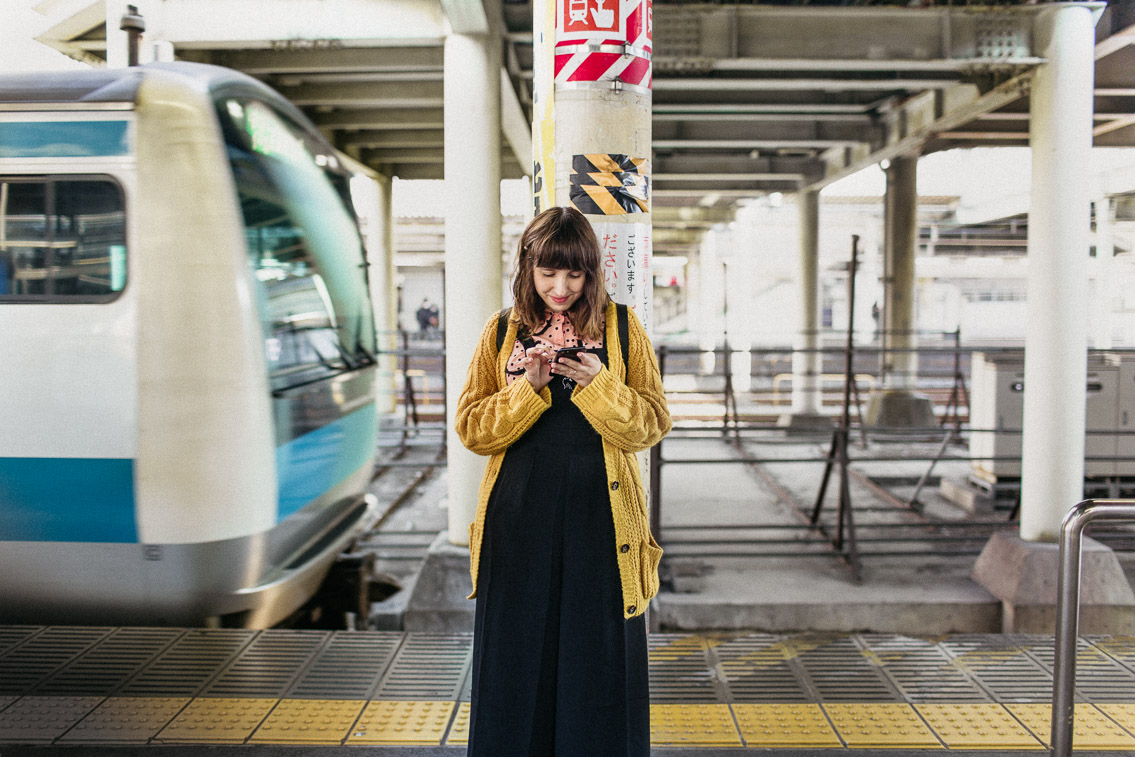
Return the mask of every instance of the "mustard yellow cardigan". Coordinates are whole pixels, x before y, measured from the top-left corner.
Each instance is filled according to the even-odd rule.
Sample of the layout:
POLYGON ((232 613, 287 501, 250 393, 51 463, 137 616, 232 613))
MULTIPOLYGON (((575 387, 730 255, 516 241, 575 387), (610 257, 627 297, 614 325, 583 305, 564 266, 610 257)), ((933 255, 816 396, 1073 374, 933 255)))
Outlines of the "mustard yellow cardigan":
MULTIPOLYGON (((606 309, 606 344, 609 362, 585 388, 576 387, 571 398, 602 439, 615 536, 613 545, 620 573, 624 619, 640 615, 659 588, 658 567, 662 551, 650 533, 645 495, 636 453, 655 445, 670 430, 671 422, 652 345, 635 313, 628 309, 629 333, 629 360, 620 353, 615 306, 612 302, 606 309), (627 369, 625 383, 622 378, 625 365, 627 369)), ((469 527, 472 598, 476 596, 480 551, 488 502, 508 448, 519 439, 551 405, 551 391, 545 386, 538 394, 523 376, 506 385, 505 368, 519 326, 515 313, 510 318, 502 349, 498 352, 496 342, 498 315, 493 315, 484 328, 466 378, 456 409, 456 430, 463 444, 476 454, 491 456, 480 486, 475 518, 469 527)))

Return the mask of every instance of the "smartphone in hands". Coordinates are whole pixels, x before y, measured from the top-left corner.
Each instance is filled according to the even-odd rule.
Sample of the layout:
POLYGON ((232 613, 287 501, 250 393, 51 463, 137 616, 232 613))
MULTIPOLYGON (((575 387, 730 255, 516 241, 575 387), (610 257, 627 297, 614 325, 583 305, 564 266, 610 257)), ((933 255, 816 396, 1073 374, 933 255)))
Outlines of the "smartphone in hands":
POLYGON ((578 347, 569 347, 557 349, 552 362, 561 362, 566 359, 580 362, 579 355, 584 352, 590 352, 591 348, 576 346, 578 347))

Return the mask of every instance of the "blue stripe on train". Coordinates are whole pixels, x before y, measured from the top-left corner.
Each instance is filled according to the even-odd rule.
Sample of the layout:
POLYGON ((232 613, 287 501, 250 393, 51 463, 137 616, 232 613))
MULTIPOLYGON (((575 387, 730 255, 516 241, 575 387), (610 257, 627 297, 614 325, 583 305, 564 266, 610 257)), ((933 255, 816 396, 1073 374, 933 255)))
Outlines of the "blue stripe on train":
POLYGON ((376 439, 376 412, 374 403, 370 404, 329 424, 277 447, 276 454, 278 487, 279 493, 277 521, 281 521, 326 492, 373 459, 376 439))
POLYGON ((129 459, 42 458, 0 458, 0 541, 42 541, 132 543, 138 541, 134 513, 134 461, 129 459))

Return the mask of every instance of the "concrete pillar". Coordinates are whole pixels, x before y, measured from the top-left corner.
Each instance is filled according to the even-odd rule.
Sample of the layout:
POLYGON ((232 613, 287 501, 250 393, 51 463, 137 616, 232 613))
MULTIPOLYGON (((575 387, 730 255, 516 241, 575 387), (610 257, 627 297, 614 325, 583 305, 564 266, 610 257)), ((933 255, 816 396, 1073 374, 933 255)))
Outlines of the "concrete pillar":
POLYGON ((1117 293, 1117 283, 1115 279, 1114 250, 1114 236, 1115 200, 1104 196, 1094 202, 1095 211, 1096 293, 1091 303, 1093 312, 1091 320, 1093 327, 1092 346, 1097 349, 1109 349, 1113 348, 1112 335, 1114 324, 1114 309, 1113 302, 1117 293))
POLYGON ((724 263, 724 282, 727 311, 725 315, 726 334, 731 350, 728 369, 732 377, 732 384, 735 392, 747 392, 751 390, 753 326, 752 310, 754 257, 756 253, 755 228, 753 224, 739 219, 734 230, 719 235, 725 247, 721 252, 724 263))
MULTIPOLYGON (((819 191, 805 190, 797 194, 799 241, 797 286, 799 306, 799 328, 795 341, 795 350, 817 350, 821 347, 820 332, 819 277, 819 191)), ((789 427, 814 427, 830 423, 829 419, 821 414, 822 402, 822 377, 823 355, 817 351, 801 352, 793 353, 792 412, 781 416, 779 425, 789 427)))
POLYGON ((455 433, 454 414, 470 361, 487 316, 501 307, 501 243, 500 182, 501 121, 500 116, 500 42, 496 24, 490 24, 491 33, 482 35, 452 34, 446 37, 444 48, 444 133, 446 217, 445 287, 446 400, 449 539, 455 545, 468 545, 468 526, 474 518, 479 484, 486 461, 465 449, 455 433))
MULTIPOLYGON (((351 191, 368 253, 370 290, 374 308, 375 328, 380 352, 387 353, 399 348, 397 314, 397 289, 393 237, 392 180, 380 174, 370 173, 353 177, 351 191)), ((396 373, 398 362, 397 355, 383 354, 379 357, 377 387, 377 404, 379 414, 390 414, 396 411, 397 400, 396 373)))
POLYGON ((699 315, 699 327, 698 331, 699 347, 702 351, 700 368, 703 374, 713 374, 716 370, 716 355, 714 351, 721 342, 723 325, 722 308, 724 293, 724 279, 722 266, 717 253, 720 232, 713 230, 705 232, 699 247, 699 289, 697 294, 699 315))
POLYGON ((1021 537, 1029 541, 1056 541, 1064 514, 1082 498, 1086 386, 1086 302, 1090 236, 1089 173, 1093 104, 1094 21, 1091 8, 1070 5, 1042 10, 1036 22, 1037 53, 1048 61, 1036 68, 1031 97, 1030 145, 1032 149, 1032 178, 1028 243, 1028 317, 1026 330, 1021 519, 1021 537))
MULTIPOLYGON (((987 544, 973 569, 973 578, 1002 601, 1004 632, 1053 633, 1057 542, 1063 517, 1083 496, 1084 478, 1087 326, 1085 322, 1090 236, 1090 192, 1088 172, 1092 134, 1095 12, 1080 4, 1062 4, 1041 10, 1034 24, 1035 53, 1047 61, 1036 68, 1031 91, 1030 145, 1032 149, 1032 180, 1029 219, 1028 313, 1026 331, 1020 535, 996 535, 987 544)), ((1119 564, 1106 546, 1086 545, 1081 596, 1081 625, 1082 633, 1127 633, 1135 613, 1135 597, 1119 564)))
POLYGON ((885 249, 887 278, 883 314, 888 347, 885 388, 910 389, 914 388, 917 363, 914 353, 893 351, 916 347, 914 310, 915 300, 915 255, 917 247, 917 157, 902 156, 892 160, 886 171, 886 245, 885 249))
POLYGON ((937 425, 932 404, 928 397, 914 393, 917 370, 917 355, 907 350, 917 346, 915 315, 915 255, 917 248, 917 157, 901 156, 891 160, 886 170, 887 179, 884 212, 884 300, 882 326, 882 340, 885 345, 883 370, 884 382, 882 390, 872 393, 864 420, 869 425, 887 427, 928 427, 937 425))

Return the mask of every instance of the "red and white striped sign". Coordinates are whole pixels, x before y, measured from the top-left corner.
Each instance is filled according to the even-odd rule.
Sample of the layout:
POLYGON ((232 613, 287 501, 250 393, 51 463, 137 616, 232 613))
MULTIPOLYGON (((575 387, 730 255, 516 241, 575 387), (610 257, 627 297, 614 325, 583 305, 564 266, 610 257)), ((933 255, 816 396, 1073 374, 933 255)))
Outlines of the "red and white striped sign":
POLYGON ((605 82, 617 79, 627 84, 650 88, 652 83, 651 55, 652 45, 652 0, 557 0, 555 68, 554 77, 557 84, 573 82, 605 82))

